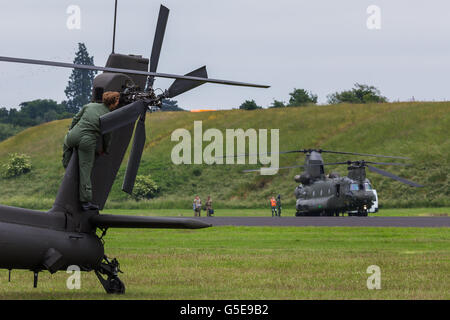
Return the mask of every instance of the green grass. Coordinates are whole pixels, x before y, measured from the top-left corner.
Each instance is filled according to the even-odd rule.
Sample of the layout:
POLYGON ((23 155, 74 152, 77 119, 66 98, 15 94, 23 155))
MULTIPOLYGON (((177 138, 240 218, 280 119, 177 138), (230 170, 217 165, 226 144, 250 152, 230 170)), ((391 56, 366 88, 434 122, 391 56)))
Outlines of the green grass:
MULTIPOLYGON (((228 128, 280 129, 280 150, 289 150, 303 148, 318 148, 411 157, 411 167, 390 167, 386 169, 393 173, 425 185, 425 188, 413 188, 369 172, 368 175, 378 192, 381 206, 393 208, 450 206, 449 172, 450 168, 450 140, 447 135, 450 124, 450 102, 419 102, 411 103, 323 106, 318 107, 273 109, 249 111, 236 110, 199 113, 173 112, 155 113, 147 118, 147 139, 139 173, 144 175, 151 174, 162 190, 160 197, 152 201, 136 202, 120 190, 127 160, 123 162, 107 204, 108 208, 162 209, 190 207, 193 198, 197 193, 203 198, 210 194, 214 200, 216 208, 265 208, 270 196, 281 194, 285 205, 293 206, 295 201, 293 194, 296 183, 292 180, 299 170, 281 170, 277 176, 261 176, 257 174, 241 174, 243 169, 256 167, 248 165, 175 165, 171 163, 170 154, 177 142, 171 142, 171 133, 178 128, 186 128, 192 132, 194 120, 203 120, 203 132, 209 128, 218 128, 223 132, 228 128)), ((61 143, 70 123, 70 119, 49 123, 28 129, 0 143, 0 164, 5 163, 10 152, 26 153, 32 157, 33 171, 21 177, 0 180, 0 203, 8 204, 12 203, 46 207, 54 198, 64 173, 61 163, 61 143)), ((304 154, 291 154, 280 157, 280 166, 304 163, 304 154)), ((347 157, 327 154, 323 159, 328 162, 349 160, 347 157)), ((329 167, 327 171, 337 171, 344 175, 346 167, 329 167)), ((351 157, 352 160, 363 160, 358 157, 351 157)))
MULTIPOLYGON (((450 216, 450 207, 443 207, 441 208, 417 208, 395 209, 380 209, 380 211, 376 213, 370 213, 369 216, 380 216, 378 217, 389 216, 450 216)), ((133 215, 150 216, 171 216, 190 217, 194 216, 193 210, 187 209, 108 209, 101 212, 108 214, 133 215)), ((271 216, 271 209, 216 209, 214 216, 217 217, 267 217, 271 216)), ((282 216, 291 217, 295 215, 295 209, 290 208, 282 210, 282 216)), ((206 216, 205 211, 202 211, 202 216, 206 216)))
POLYGON ((37 290, 32 288, 32 273, 28 271, 13 271, 11 284, 7 282, 7 271, 0 271, 0 299, 220 299, 450 299, 450 228, 343 228, 309 227, 305 228, 287 227, 216 227, 202 230, 110 230, 106 237, 106 251, 109 256, 118 258, 124 273, 120 276, 128 288, 125 296, 107 296, 93 273, 82 273, 82 289, 70 292, 65 286, 68 275, 62 272, 52 275, 42 272, 37 290), (381 290, 368 290, 365 284, 369 275, 365 272, 370 265, 378 265, 381 269, 381 290))

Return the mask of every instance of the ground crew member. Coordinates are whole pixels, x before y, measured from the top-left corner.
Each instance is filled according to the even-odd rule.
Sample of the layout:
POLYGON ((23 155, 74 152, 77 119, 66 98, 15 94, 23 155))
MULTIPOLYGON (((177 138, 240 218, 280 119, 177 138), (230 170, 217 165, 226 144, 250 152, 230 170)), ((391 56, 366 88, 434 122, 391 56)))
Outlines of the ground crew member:
POLYGON ((214 212, 212 206, 212 200, 210 196, 209 195, 205 204, 205 208, 206 212, 209 217, 213 215, 214 212))
POLYGON ((281 217, 281 208, 282 210, 281 203, 281 196, 280 194, 277 196, 276 203, 278 216, 281 217))
MULTIPOLYGON (((103 115, 117 108, 120 96, 119 92, 105 92, 102 97, 103 103, 90 103, 84 106, 74 118, 68 132, 65 137, 63 148, 63 167, 67 168, 74 148, 78 149, 79 167, 79 197, 83 211, 92 210, 98 210, 98 206, 92 203, 92 196, 91 173, 95 159, 95 155, 97 147, 97 140, 101 135, 99 118, 103 115)), ((100 155, 108 153, 111 141, 111 133, 103 135, 102 147, 99 151, 100 155)))
POLYGON ((201 216, 201 201, 199 197, 200 196, 196 196, 193 202, 194 216, 201 216))
POLYGON ((277 204, 275 198, 273 197, 271 197, 270 201, 272 212, 272 218, 274 215, 275 217, 277 213, 276 204, 277 204))

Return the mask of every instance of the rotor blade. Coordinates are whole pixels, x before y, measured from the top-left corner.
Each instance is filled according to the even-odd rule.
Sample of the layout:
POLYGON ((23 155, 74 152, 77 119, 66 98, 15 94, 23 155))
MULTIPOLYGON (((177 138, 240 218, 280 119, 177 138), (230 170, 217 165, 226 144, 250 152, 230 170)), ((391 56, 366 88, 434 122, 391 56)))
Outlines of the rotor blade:
MULTIPOLYGON (((275 168, 266 168, 268 169, 279 170, 286 169, 299 168, 303 168, 306 166, 302 165, 298 165, 296 166, 283 167, 275 168)), ((244 170, 242 171, 243 173, 258 172, 262 169, 261 168, 259 169, 254 169, 244 170)))
POLYGON ((108 113, 100 117, 100 123, 101 133, 104 134, 110 132, 126 125, 133 122, 145 111, 147 107, 143 101, 137 101, 132 103, 108 113))
POLYGON ((131 195, 133 190, 141 158, 145 143, 146 138, 145 123, 145 113, 140 116, 139 120, 137 123, 132 148, 128 162, 126 171, 122 187, 123 191, 131 195))
MULTIPOLYGON (((339 165, 349 165, 353 163, 358 163, 356 162, 350 162, 346 161, 348 162, 344 162, 324 163, 320 164, 318 163, 314 164, 312 163, 307 165, 310 166, 319 166, 324 165, 322 166, 339 165)), ((407 166, 406 164, 394 163, 389 163, 369 162, 365 162, 366 164, 368 163, 382 165, 390 165, 407 166)), ((277 170, 286 169, 299 168, 303 168, 306 166, 304 165, 298 165, 294 166, 283 167, 275 168, 271 168, 274 169, 279 169, 277 170)), ((261 167, 260 169, 254 169, 244 170, 242 171, 243 173, 256 172, 260 171, 261 167)))
POLYGON ((218 158, 225 158, 242 157, 259 156, 263 155, 280 154, 287 154, 303 152, 302 150, 296 150, 294 151, 283 151, 275 153, 270 152, 257 154, 242 154, 229 156, 215 157, 218 158))
MULTIPOLYGON (((323 153, 345 154, 350 155, 359 155, 363 156, 380 157, 409 160, 411 158, 392 156, 377 155, 371 154, 356 153, 333 151, 325 150, 317 149, 319 150, 309 149, 303 149, 299 150, 295 150, 278 152, 277 154, 282 154, 303 153, 310 153, 314 151, 316 152, 323 153)), ((224 158, 229 157, 237 157, 250 156, 254 156, 256 155, 243 154, 242 155, 226 156, 224 156, 224 158)), ((260 155, 269 155, 273 153, 267 152, 269 153, 257 154, 260 155)), ((341 164, 347 164, 347 162, 343 163, 341 164)), ((340 164, 342 163, 338 163, 336 164, 340 164)))
POLYGON ((360 165, 368 164, 383 165, 402 166, 409 166, 408 164, 394 163, 373 162, 370 161, 348 161, 344 162, 342 162, 326 163, 322 164, 325 165, 353 165, 351 164, 360 165))
MULTIPOLYGON (((178 79, 174 81, 174 83, 169 87, 168 91, 168 95, 167 98, 173 98, 181 94, 197 87, 205 83, 205 82, 194 81, 178 79)), ((206 71, 206 66, 204 66, 191 72, 185 75, 188 76, 192 76, 204 78, 208 78, 207 69, 206 71)))
POLYGON ((409 164, 395 163, 390 163, 378 162, 374 162, 366 161, 363 163, 370 164, 380 165, 395 166, 410 166, 409 164))
POLYGON ((117 215, 101 214, 90 217, 90 223, 94 226, 100 228, 154 228, 177 229, 197 229, 211 227, 211 225, 198 220, 181 218, 150 217, 138 216, 117 215))
MULTIPOLYGON (((159 60, 162 47, 163 41, 168 19, 169 13, 169 9, 162 5, 161 4, 160 8, 154 40, 151 54, 149 70, 151 72, 156 72, 159 60)), ((148 79, 148 87, 153 87, 154 80, 154 76, 150 76, 148 79)))
MULTIPOLYGON (((323 163, 324 167, 326 164, 326 166, 337 165, 349 165, 349 162, 336 162, 332 163, 323 163)), ((308 164, 311 165, 321 165, 319 164, 308 164)))
MULTIPOLYGON (((309 166, 334 165, 349 164, 346 162, 337 162, 335 163, 325 163, 319 164, 321 163, 311 164, 313 163, 307 165, 309 166)), ((307 166, 303 165, 297 165, 293 166, 284 167, 274 168, 270 168, 273 169, 279 169, 277 170, 286 169, 300 168, 304 168, 307 166)), ((251 169, 247 170, 243 170, 242 172, 246 173, 251 172, 256 172, 261 170, 259 169, 251 169)))
POLYGON ((163 78, 178 79, 182 79, 195 81, 199 81, 205 83, 212 83, 224 85, 237 86, 247 87, 262 88, 268 88, 271 86, 248 83, 224 80, 214 79, 208 79, 190 76, 185 76, 170 74, 143 71, 126 69, 115 68, 101 67, 89 65, 85 65, 66 63, 49 61, 18 58, 6 57, 0 56, 0 61, 7 62, 41 65, 60 67, 76 69, 93 70, 99 71, 119 73, 139 75, 159 77, 163 78))
POLYGON ((325 153, 343 154, 352 155, 368 156, 373 157, 382 157, 386 158, 401 159, 408 160, 411 158, 404 157, 390 156, 380 155, 370 154, 360 153, 346 152, 334 151, 324 150, 320 150, 320 152, 325 153))
POLYGON ((393 174, 372 166, 368 165, 369 170, 371 171, 390 178, 398 181, 411 186, 416 187, 423 187, 425 186, 421 185, 418 184, 405 179, 397 176, 393 174))

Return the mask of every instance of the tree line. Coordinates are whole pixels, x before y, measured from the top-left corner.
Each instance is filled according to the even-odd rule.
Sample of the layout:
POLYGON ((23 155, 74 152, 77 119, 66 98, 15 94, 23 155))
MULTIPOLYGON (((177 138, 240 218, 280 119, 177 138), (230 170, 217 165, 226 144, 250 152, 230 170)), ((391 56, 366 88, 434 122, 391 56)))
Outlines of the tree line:
MULTIPOLYGON (((73 69, 69 78, 68 83, 64 91, 67 99, 58 104, 55 100, 45 99, 39 99, 20 103, 18 108, 0 108, 0 141, 4 140, 29 127, 56 120, 71 118, 78 113, 83 106, 91 101, 93 81, 98 71, 73 69)), ((78 43, 78 49, 75 54, 73 64, 90 65, 94 65, 94 57, 89 55, 88 51, 84 43, 78 43)), ((178 107, 177 101, 164 98, 162 106, 162 111, 184 111, 178 107)))
MULTIPOLYGON (((67 99, 59 103, 50 99, 39 99, 20 103, 18 108, 0 108, 0 141, 16 134, 26 128, 56 120, 71 118, 86 104, 90 102, 91 98, 93 80, 97 71, 73 69, 68 82, 65 92, 67 99)), ((73 62, 74 64, 93 65, 94 61, 93 56, 89 56, 86 46, 80 42, 73 62)))
MULTIPOLYGON (((92 93, 92 85, 97 71, 73 69, 68 82, 65 92, 67 99, 59 103, 50 99, 39 99, 20 103, 18 108, 0 108, 0 141, 16 134, 26 128, 48 122, 62 119, 71 118, 86 104, 90 102, 92 93)), ((334 93, 327 96, 328 104, 351 103, 374 103, 387 102, 387 98, 381 95, 380 91, 375 87, 357 83, 353 89, 334 93)), ((278 108, 316 105, 319 97, 306 89, 295 89, 290 94, 289 102, 274 100, 268 108, 278 108)), ((74 64, 88 65, 94 65, 94 57, 90 56, 84 43, 78 43, 78 48, 73 61, 74 64)), ((180 111, 184 109, 178 108, 177 101, 166 99, 163 103, 162 111, 180 111)), ((246 110, 262 109, 254 100, 247 100, 238 108, 246 110)))
MULTIPOLYGON (((352 89, 333 93, 327 96, 327 100, 328 104, 333 104, 350 103, 355 104, 378 103, 388 102, 387 98, 381 95, 380 90, 373 86, 356 83, 352 89)), ((298 107, 316 105, 318 100, 318 96, 307 90, 294 88, 294 91, 289 94, 290 98, 288 103, 274 99, 273 103, 267 108, 298 107)), ((246 100, 238 109, 248 110, 263 109, 253 100, 246 100)))

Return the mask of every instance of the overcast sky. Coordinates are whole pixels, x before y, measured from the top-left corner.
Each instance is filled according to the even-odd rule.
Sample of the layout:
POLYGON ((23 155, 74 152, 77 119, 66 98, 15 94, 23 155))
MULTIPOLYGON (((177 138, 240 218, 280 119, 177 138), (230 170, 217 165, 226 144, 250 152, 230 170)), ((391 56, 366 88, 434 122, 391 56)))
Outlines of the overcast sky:
MULTIPOLYGON (((184 74, 206 64, 210 78, 260 83, 271 85, 270 89, 239 88, 207 84, 176 98, 182 108, 226 109, 239 106, 244 100, 252 99, 266 108, 274 99, 287 101, 293 88, 304 88, 318 95, 320 103, 325 103, 327 94, 350 88, 357 82, 377 86, 390 101, 403 100, 448 100, 450 96, 449 88, 450 62, 450 1, 446 0, 279 0, 275 1, 261 0, 119 0, 116 48, 117 53, 150 55, 160 3, 171 9, 159 65, 158 72, 184 74), (376 5, 380 10, 381 29, 369 29, 366 22, 373 15, 366 12, 370 5, 376 5)), ((0 56, 10 56, 66 62, 72 62, 79 42, 84 42, 96 65, 104 66, 111 49, 114 0, 26 0, 2 1, 0 9, 0 56), (81 29, 68 29, 66 24, 69 17, 66 9, 71 5, 78 5, 81 11, 81 29)), ((65 98, 64 92, 71 69, 0 63, 0 106, 10 108, 22 102, 40 98, 51 98, 59 102, 65 98)), ((154 87, 167 88, 172 81, 158 79, 154 87)))

